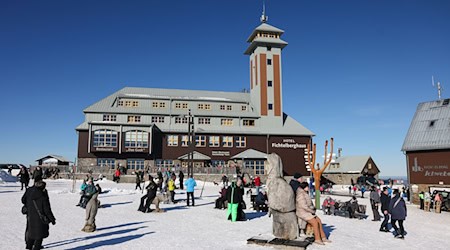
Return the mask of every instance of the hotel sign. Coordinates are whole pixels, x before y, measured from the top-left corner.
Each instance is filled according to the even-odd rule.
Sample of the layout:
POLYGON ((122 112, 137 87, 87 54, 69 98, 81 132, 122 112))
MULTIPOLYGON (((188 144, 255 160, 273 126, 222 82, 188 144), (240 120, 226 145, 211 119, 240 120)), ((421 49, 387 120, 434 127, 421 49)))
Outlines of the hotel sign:
POLYGON ((429 165, 421 166, 418 164, 417 157, 415 157, 414 160, 414 164, 415 165, 411 166, 411 170, 416 173, 420 173, 424 175, 422 176, 429 177, 450 177, 450 169, 448 165, 429 165))
POLYGON ((96 151, 109 152, 115 151, 115 148, 113 147, 94 147, 95 152, 96 151))
POLYGON ((230 156, 230 152, 228 151, 212 151, 211 155, 214 156, 230 156))
POLYGON ((283 141, 281 142, 272 142, 271 144, 272 148, 279 148, 292 149, 296 150, 297 149, 303 149, 307 148, 307 144, 298 143, 293 139, 283 139, 283 141))

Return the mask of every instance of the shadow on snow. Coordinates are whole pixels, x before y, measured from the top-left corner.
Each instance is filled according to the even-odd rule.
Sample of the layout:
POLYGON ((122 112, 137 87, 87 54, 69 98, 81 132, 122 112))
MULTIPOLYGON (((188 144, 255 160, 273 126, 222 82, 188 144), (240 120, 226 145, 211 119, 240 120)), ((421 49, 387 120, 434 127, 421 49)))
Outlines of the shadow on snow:
POLYGON ((262 217, 268 214, 266 213, 268 212, 253 212, 251 213, 246 213, 246 218, 247 220, 251 220, 262 217))
POLYGON ((125 202, 121 202, 115 203, 103 204, 102 203, 101 208, 107 208, 117 205, 121 205, 128 204, 132 203, 132 201, 129 201, 125 202))
POLYGON ((115 245, 140 238, 145 235, 152 234, 155 232, 147 232, 147 233, 131 235, 124 236, 117 238, 110 239, 99 241, 86 245, 80 246, 73 248, 67 248, 70 250, 78 250, 91 249, 104 246, 108 246, 115 245))

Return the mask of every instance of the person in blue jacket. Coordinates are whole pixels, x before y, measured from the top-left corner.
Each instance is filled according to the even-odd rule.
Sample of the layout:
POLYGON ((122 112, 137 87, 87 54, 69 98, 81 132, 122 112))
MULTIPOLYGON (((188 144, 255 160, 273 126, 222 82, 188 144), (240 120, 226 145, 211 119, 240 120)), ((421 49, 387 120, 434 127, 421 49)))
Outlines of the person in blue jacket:
POLYGON ((197 186, 196 182, 191 174, 188 179, 184 182, 185 187, 186 185, 187 201, 187 206, 190 206, 190 197, 192 200, 192 206, 195 206, 194 194, 194 190, 195 186, 197 186))

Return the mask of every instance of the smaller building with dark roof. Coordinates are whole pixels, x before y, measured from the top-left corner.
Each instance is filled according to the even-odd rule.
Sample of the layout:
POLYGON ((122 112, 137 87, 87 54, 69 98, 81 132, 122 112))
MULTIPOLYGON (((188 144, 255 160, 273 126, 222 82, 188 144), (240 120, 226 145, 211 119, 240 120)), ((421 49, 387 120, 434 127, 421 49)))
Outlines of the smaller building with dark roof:
POLYGON ((364 155, 360 156, 345 156, 339 157, 331 163, 329 167, 324 171, 323 176, 336 184, 341 185, 350 185, 352 182, 357 183, 358 178, 362 176, 374 177, 378 180, 379 169, 370 155, 364 155))

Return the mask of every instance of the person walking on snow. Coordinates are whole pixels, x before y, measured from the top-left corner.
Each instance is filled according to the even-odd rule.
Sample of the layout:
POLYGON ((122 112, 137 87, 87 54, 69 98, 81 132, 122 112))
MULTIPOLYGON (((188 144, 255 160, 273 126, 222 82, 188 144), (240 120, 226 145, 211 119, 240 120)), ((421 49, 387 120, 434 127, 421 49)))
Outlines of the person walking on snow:
POLYGON ((187 193, 187 197, 186 202, 187 202, 187 206, 190 206, 190 197, 192 200, 192 206, 195 206, 194 193, 195 186, 197 186, 197 185, 192 175, 191 174, 187 180, 186 180, 184 184, 185 184, 187 193))
POLYGON ((21 189, 22 191, 25 186, 25 189, 28 189, 29 182, 30 180, 30 176, 26 167, 21 167, 21 169, 18 175, 16 176, 20 178, 21 185, 21 189))
POLYGON ((234 222, 237 220, 238 214, 238 206, 241 202, 242 200, 243 194, 241 194, 241 188, 237 187, 236 182, 232 181, 231 185, 228 187, 226 195, 228 203, 227 218, 230 219, 231 217, 231 221, 234 222))
POLYGON ((373 214, 374 217, 372 221, 379 221, 381 220, 380 215, 378 211, 378 207, 380 202, 380 197, 378 193, 378 192, 374 186, 371 187, 370 200, 371 206, 373 214))
POLYGON ((403 239, 405 234, 403 223, 406 218, 407 214, 407 210, 405 201, 403 199, 399 193, 399 189, 394 189, 392 198, 389 205, 389 211, 391 215, 391 223, 396 233, 395 237, 398 238, 403 239), (399 226, 398 228, 396 224, 398 222, 399 226))
POLYGON ((140 170, 135 172, 136 178, 136 185, 135 189, 136 191, 138 187, 141 191, 142 189, 140 185, 141 181, 141 175, 140 170))
POLYGON ((168 182, 168 190, 170 194, 170 199, 172 203, 175 203, 175 198, 174 200, 175 194, 175 188, 176 188, 175 184, 175 180, 176 176, 175 175, 171 175, 171 176, 168 182))
POLYGON ((382 193, 381 194, 380 202, 381 200, 381 210, 383 214, 384 218, 384 219, 380 227, 380 231, 385 232, 389 232, 388 226, 389 218, 389 206, 391 198, 389 197, 387 188, 385 186, 382 193))
POLYGON ((184 188, 183 184, 184 184, 184 174, 181 169, 179 172, 178 178, 179 176, 180 189, 183 190, 184 188))

